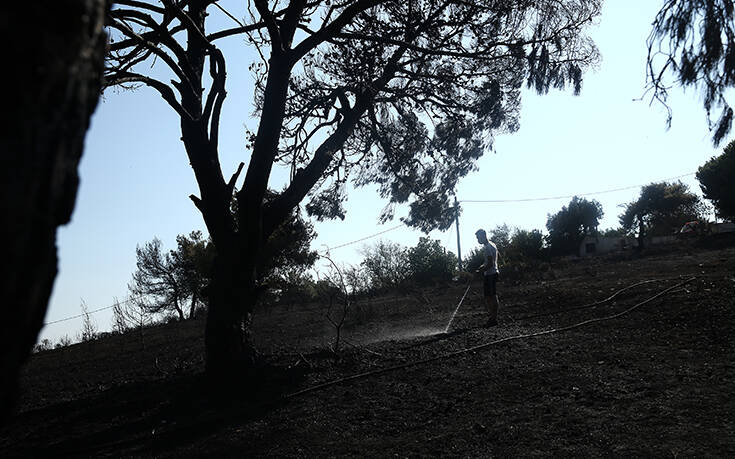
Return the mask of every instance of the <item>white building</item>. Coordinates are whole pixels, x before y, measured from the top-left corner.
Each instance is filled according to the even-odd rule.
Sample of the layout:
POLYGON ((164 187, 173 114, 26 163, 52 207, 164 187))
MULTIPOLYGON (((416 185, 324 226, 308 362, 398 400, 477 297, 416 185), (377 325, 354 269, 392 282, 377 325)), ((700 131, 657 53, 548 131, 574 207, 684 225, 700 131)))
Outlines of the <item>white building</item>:
POLYGON ((583 257, 619 251, 629 248, 637 246, 637 241, 633 238, 622 236, 612 237, 596 236, 586 236, 581 243, 579 249, 579 256, 583 257))

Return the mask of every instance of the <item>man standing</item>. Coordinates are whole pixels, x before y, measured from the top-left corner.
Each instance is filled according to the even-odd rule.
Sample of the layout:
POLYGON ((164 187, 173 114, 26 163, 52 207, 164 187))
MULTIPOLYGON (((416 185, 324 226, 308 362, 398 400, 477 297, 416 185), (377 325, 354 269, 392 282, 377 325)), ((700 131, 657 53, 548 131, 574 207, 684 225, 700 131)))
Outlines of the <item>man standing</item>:
POLYGON ((496 289, 499 272, 497 264, 498 252, 496 245, 492 242, 488 240, 485 230, 480 229, 475 233, 479 244, 483 245, 485 258, 484 263, 480 266, 476 272, 483 272, 483 284, 484 296, 489 315, 486 325, 488 327, 497 326, 497 317, 499 304, 496 289))

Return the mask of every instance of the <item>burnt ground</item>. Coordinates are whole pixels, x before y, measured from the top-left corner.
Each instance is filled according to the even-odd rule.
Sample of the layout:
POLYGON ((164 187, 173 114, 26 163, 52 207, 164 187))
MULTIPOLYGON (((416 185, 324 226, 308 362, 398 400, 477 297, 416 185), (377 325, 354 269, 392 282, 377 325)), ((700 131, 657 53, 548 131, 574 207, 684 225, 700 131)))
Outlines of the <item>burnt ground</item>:
POLYGON ((67 456, 92 457, 200 457, 446 456, 481 457, 578 456, 732 457, 735 453, 735 358, 735 249, 731 241, 707 240, 658 249, 640 256, 632 254, 555 262, 541 271, 502 273, 500 326, 485 329, 479 281, 438 286, 404 296, 386 297, 354 306, 349 316, 341 351, 336 356, 327 350, 334 336, 321 305, 281 307, 256 316, 254 337, 270 364, 262 367, 248 386, 234 382, 227 387, 214 386, 203 377, 203 321, 166 325, 34 355, 24 371, 18 414, 0 433, 0 457, 67 456), (449 333, 441 332, 469 284, 469 290, 449 333))

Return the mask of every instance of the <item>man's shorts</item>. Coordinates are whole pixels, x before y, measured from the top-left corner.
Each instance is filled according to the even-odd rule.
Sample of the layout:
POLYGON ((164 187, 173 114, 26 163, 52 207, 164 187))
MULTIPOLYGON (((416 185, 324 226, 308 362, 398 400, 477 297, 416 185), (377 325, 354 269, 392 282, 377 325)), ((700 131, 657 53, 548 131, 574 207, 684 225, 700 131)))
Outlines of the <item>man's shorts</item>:
POLYGON ((484 280, 483 281, 483 288, 485 297, 491 297, 496 295, 496 284, 499 276, 498 273, 487 275, 483 275, 484 280))

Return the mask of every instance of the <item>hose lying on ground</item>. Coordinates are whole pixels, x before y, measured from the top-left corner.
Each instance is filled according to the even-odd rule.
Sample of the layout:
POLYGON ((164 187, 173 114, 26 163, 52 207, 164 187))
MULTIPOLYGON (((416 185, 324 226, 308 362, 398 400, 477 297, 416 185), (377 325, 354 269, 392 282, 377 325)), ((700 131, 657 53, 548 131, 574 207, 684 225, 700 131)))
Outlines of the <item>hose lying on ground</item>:
POLYGON ((579 306, 572 307, 554 311, 551 311, 524 316, 519 317, 513 320, 524 320, 532 318, 554 315, 569 311, 589 308, 609 302, 623 292, 638 286, 649 283, 680 279, 675 277, 674 278, 654 279, 638 282, 623 288, 615 292, 610 296, 602 300, 595 301, 595 302, 579 306))
POLYGON ((371 376, 429 363, 436 361, 451 358, 463 354, 478 351, 494 345, 514 340, 546 335, 570 330, 594 323, 610 320, 623 316, 677 288, 682 286, 697 278, 692 277, 686 280, 664 290, 649 298, 630 307, 619 313, 603 317, 586 320, 572 325, 542 331, 533 333, 508 337, 442 355, 385 368, 356 374, 308 387, 304 389, 285 395, 284 398, 291 398, 343 383, 371 376))

